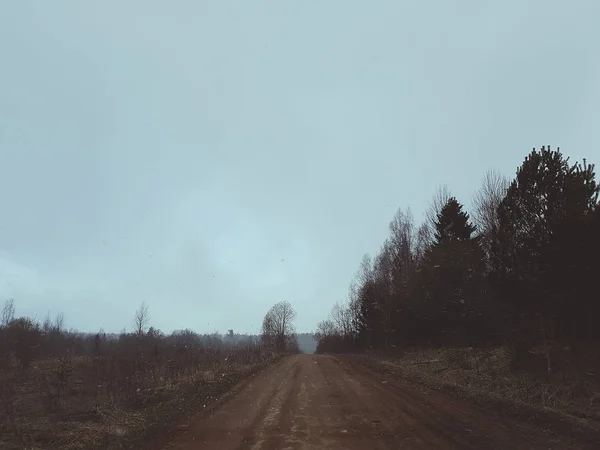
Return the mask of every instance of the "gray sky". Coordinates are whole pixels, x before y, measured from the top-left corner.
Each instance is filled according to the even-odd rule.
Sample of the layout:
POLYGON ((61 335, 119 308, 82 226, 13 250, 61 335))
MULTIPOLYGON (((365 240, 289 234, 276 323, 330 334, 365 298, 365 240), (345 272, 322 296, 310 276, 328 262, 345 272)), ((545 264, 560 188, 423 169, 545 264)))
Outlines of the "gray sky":
POLYGON ((2 2, 0 13, 0 299, 15 297, 18 314, 37 315, 62 311, 69 325, 88 331, 130 329, 133 312, 143 299, 149 304, 154 325, 166 331, 188 327, 201 331, 256 332, 267 309, 278 300, 289 300, 298 311, 298 331, 311 331, 335 301, 343 299, 364 252, 374 253, 386 237, 388 224, 397 207, 411 207, 418 220, 438 184, 445 183, 467 206, 486 169, 493 168, 512 176, 528 151, 545 143, 560 147, 574 159, 587 158, 600 164, 600 38, 598 1, 306 1, 20 1, 2 2))

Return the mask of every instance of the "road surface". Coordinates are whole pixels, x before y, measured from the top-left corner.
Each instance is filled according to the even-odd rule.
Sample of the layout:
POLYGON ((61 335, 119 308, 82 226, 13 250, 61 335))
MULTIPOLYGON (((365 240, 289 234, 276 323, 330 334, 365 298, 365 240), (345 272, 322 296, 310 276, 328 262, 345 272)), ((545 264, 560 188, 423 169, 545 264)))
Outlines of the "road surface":
POLYGON ((346 450, 397 449, 585 449, 590 447, 551 435, 525 424, 520 424, 493 412, 483 410, 435 390, 428 390, 406 382, 389 379, 355 363, 325 355, 299 355, 288 357, 260 373, 212 413, 192 423, 166 446, 165 450, 189 450, 196 449, 219 450, 258 450, 335 449, 346 450))

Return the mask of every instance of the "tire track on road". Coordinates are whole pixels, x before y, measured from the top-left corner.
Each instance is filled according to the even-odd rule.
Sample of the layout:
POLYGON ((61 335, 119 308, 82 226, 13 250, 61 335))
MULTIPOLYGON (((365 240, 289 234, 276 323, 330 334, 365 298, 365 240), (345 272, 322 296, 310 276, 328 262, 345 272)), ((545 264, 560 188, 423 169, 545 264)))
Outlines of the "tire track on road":
POLYGON ((336 358, 325 355, 295 355, 288 357, 263 372, 250 384, 237 393, 214 414, 197 422, 189 433, 180 435, 170 448, 184 450, 194 450, 201 448, 208 450, 335 450, 448 449, 523 449, 540 450, 593 449, 587 444, 549 435, 530 425, 502 418, 496 413, 480 409, 466 402, 443 393, 416 386, 404 380, 382 375, 362 366, 350 358, 336 358))

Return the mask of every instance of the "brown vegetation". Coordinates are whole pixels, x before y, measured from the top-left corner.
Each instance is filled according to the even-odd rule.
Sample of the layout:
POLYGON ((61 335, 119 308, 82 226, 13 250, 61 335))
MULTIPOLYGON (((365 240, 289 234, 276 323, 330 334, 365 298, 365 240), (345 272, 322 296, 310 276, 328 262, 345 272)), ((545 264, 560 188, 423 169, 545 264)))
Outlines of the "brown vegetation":
POLYGON ((542 428, 575 437, 593 437, 600 442, 600 387, 595 376, 598 363, 595 357, 597 350, 592 348, 577 357, 578 361, 587 361, 587 369, 572 365, 573 357, 572 350, 567 348, 555 349, 553 355, 556 362, 555 370, 548 377, 545 366, 545 348, 536 348, 531 358, 538 358, 537 372, 532 366, 527 370, 515 370, 510 347, 479 349, 459 347, 460 348, 417 349, 380 355, 368 354, 360 357, 363 363, 380 371, 432 388, 449 392, 487 408, 491 408, 505 415, 533 423, 542 428))
POLYGON ((258 337, 235 335, 231 329, 227 335, 199 335, 190 330, 176 331, 167 336, 150 326, 148 308, 144 303, 136 313, 134 320, 134 332, 117 335, 76 333, 64 331, 62 315, 53 322, 48 318, 42 325, 28 318, 14 318, 14 302, 10 301, 5 305, 0 332, 0 414, 0 447, 10 449, 85 449, 143 447, 143 442, 158 431, 164 431, 183 418, 209 405, 234 384, 280 357, 282 353, 261 343, 258 337))

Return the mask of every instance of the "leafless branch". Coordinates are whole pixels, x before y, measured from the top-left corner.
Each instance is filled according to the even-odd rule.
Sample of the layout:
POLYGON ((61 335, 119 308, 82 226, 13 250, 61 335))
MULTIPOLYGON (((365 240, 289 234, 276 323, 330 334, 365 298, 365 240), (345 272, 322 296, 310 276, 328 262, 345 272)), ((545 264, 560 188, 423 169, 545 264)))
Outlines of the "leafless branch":
POLYGON ((0 321, 0 325, 5 327, 14 319, 15 313, 15 308, 14 299, 10 299, 6 300, 1 312, 0 321))
POLYGON ((139 308, 135 313, 133 321, 133 325, 135 332, 138 337, 141 337, 146 331, 150 322, 150 315, 148 306, 144 300, 139 308))

